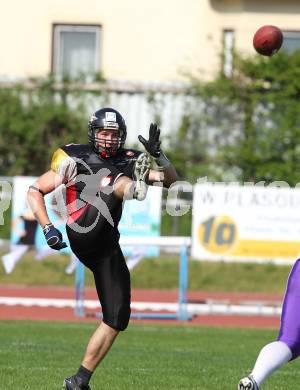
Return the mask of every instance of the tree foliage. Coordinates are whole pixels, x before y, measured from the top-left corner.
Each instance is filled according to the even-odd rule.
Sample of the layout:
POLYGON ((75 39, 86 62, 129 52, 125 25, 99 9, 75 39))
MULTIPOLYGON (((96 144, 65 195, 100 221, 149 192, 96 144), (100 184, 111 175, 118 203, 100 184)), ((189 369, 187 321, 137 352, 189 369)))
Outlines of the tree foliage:
POLYGON ((87 115, 85 101, 86 93, 81 90, 80 85, 76 85, 67 79, 58 84, 51 78, 40 80, 32 80, 24 85, 18 85, 2 87, 0 93, 0 175, 12 176, 17 175, 38 175, 48 170, 52 153, 61 145, 68 143, 76 143, 87 142, 87 115))
POLYGON ((202 82, 198 77, 191 77, 191 93, 193 97, 192 102, 186 109, 186 114, 176 137, 172 137, 170 151, 175 162, 183 177, 193 180, 201 176, 207 176, 211 180, 265 181, 269 182, 277 180, 286 181, 292 186, 299 182, 298 169, 300 162, 300 52, 295 52, 291 54, 281 52, 271 57, 263 57, 258 55, 250 58, 236 58, 235 69, 232 78, 227 78, 220 74, 215 81, 207 83, 202 82))
MULTIPOLYGON (((213 82, 202 82, 200 77, 191 76, 190 98, 178 131, 170 137, 168 155, 175 164, 181 177, 192 182, 200 177, 207 176, 209 180, 267 181, 286 180, 291 186, 299 182, 298 169, 300 158, 300 52, 289 54, 282 51, 269 58, 257 55, 250 58, 236 57, 234 75, 229 79, 220 74, 213 82)), ((60 145, 73 142, 77 143, 86 142, 87 111, 88 98, 87 94, 80 84, 64 80, 58 85, 51 77, 43 80, 31 80, 30 84, 1 87, 0 95, 0 175, 38 175, 48 169, 52 153, 60 145)), ((101 95, 100 87, 96 94, 101 95)))

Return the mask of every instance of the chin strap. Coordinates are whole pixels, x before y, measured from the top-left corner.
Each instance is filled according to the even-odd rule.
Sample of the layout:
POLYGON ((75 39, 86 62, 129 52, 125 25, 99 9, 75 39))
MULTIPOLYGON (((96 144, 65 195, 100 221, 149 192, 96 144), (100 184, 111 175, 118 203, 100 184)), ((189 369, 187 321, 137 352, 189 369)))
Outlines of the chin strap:
POLYGON ((100 157, 103 158, 107 158, 108 156, 107 152, 104 150, 100 152, 100 157))
POLYGON ((103 150, 100 152, 100 156, 101 158, 105 158, 114 157, 117 153, 117 151, 107 152, 109 151, 103 150))

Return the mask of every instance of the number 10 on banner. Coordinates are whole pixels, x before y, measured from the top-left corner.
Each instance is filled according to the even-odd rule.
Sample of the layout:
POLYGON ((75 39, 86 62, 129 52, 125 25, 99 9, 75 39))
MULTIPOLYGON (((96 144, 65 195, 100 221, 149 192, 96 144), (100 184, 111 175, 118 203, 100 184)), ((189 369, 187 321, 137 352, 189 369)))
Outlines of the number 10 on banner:
POLYGON ((234 221, 231 217, 224 215, 219 216, 213 216, 207 219, 201 223, 198 229, 198 238, 202 246, 208 251, 214 253, 225 253, 231 251, 237 242, 238 240, 238 232, 237 227, 234 221))

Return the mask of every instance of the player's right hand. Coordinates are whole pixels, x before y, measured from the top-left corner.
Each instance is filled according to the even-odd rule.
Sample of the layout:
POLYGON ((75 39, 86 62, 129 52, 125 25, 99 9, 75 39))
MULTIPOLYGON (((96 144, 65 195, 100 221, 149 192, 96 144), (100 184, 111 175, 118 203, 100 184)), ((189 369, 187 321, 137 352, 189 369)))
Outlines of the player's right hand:
POLYGON ((67 247, 67 243, 63 242, 62 234, 58 229, 54 227, 52 223, 48 223, 50 224, 46 224, 43 228, 43 232, 45 236, 47 243, 49 247, 55 250, 60 250, 67 247))

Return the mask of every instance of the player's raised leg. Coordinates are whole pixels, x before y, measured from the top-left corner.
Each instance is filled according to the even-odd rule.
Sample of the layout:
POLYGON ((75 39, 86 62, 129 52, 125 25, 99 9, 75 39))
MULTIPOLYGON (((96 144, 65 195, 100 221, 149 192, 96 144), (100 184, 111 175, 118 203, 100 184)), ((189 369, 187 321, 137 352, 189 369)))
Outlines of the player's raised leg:
POLYGON ((140 201, 144 200, 146 197, 148 189, 148 184, 147 184, 151 166, 151 157, 146 153, 141 153, 138 157, 135 163, 133 171, 133 179, 131 179, 126 176, 122 176, 118 178, 114 186, 114 190, 115 194, 118 198, 126 200, 131 199, 136 199, 140 201))

